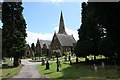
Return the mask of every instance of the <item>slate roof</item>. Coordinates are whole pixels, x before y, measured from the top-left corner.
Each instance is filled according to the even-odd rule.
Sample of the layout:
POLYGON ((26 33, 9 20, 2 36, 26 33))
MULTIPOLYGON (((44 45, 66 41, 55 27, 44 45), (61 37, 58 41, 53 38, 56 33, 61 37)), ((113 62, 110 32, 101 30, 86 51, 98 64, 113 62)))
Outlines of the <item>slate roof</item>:
POLYGON ((63 46, 71 46, 72 47, 74 42, 75 44, 76 42, 73 36, 72 35, 68 35, 56 33, 56 37, 57 36, 59 41, 62 47, 63 46))
POLYGON ((46 45, 49 50, 50 46, 49 48, 51 41, 47 40, 40 40, 41 49, 42 47, 43 49, 43 44, 47 44, 46 45))

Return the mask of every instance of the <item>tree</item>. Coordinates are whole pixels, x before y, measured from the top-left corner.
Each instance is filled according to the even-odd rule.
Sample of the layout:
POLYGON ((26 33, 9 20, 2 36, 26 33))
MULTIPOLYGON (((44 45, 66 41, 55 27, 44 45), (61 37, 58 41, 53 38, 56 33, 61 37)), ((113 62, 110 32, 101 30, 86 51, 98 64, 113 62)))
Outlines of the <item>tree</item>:
POLYGON ((36 45, 36 52, 37 56, 39 56, 40 58, 41 54, 41 47, 39 39, 38 38, 36 45))
POLYGON ((120 2, 116 2, 114 3, 95 3, 96 8, 95 6, 95 8, 96 14, 99 20, 98 21, 100 25, 102 25, 103 28, 106 28, 108 36, 112 39, 113 43, 114 41, 117 47, 116 50, 117 48, 117 53, 116 51, 117 56, 117 60, 120 65, 120 57, 119 59, 120 55, 120 36, 119 38, 120 30, 120 22, 119 24, 120 18, 119 17, 120 11, 119 13, 120 2))
POLYGON ((31 46, 31 48, 35 57, 36 57, 36 49, 34 43, 32 43, 31 46))
POLYGON ((3 52, 2 50, 2 55, 10 57, 12 53, 11 54, 10 49, 12 47, 12 43, 10 46, 10 42, 9 41, 13 42, 12 41, 10 37, 12 32, 12 31, 10 27, 11 26, 12 28, 12 21, 11 23, 12 14, 10 13, 11 11, 8 3, 3 2, 2 5, 2 24, 3 22, 2 31, 2 39, 3 37, 2 42, 2 48, 3 52), (8 44, 8 42, 9 42, 9 43, 8 44), (10 53, 7 53, 8 52, 10 53))
MULTIPOLYGON (((97 23, 97 19, 94 8, 94 4, 92 3, 87 3, 83 2, 82 5, 82 23, 80 27, 80 29, 78 29, 79 39, 79 40, 76 47, 77 48, 77 45, 79 50, 81 48, 80 52, 78 53, 81 53, 81 51, 84 55, 85 56, 92 54, 96 56, 96 55, 100 55, 99 54, 97 47, 97 43, 99 40, 101 35, 99 34, 101 34, 101 30, 99 29, 100 27, 97 23), (87 48, 84 48, 85 47, 87 48)), ((75 53, 79 56, 82 54, 79 54, 75 53)), ((74 49, 76 50, 78 50, 76 49, 74 49)))
POLYGON ((45 55, 49 56, 48 55, 48 51, 47 46, 46 44, 43 44, 42 54, 45 55))
MULTIPOLYGON (((102 53, 106 53, 103 55, 109 56, 110 59, 113 55, 116 55, 117 56, 117 60, 120 65, 120 37, 119 38, 120 30, 120 22, 119 24, 120 19, 119 17, 120 11, 119 13, 120 2, 116 3, 101 3, 89 2, 87 3, 82 3, 82 23, 80 29, 78 30, 79 38, 80 41, 79 42, 86 40, 93 40, 94 44, 93 48, 95 52, 95 53, 92 54, 97 55, 98 55, 102 53), (101 53, 101 46, 105 47, 101 53), (114 43, 115 45, 115 47, 111 49, 111 48, 114 43), (105 44, 102 44, 102 42, 106 42, 106 46, 105 44), (105 34, 105 28, 107 32, 105 34), (107 38, 106 36, 107 33, 107 38), (98 47, 99 45, 99 49, 98 47), (114 49, 115 48, 117 49, 114 49)), ((81 45, 80 43, 79 45, 81 45)))
POLYGON ((3 36, 2 34, 3 40, 2 42, 4 43, 2 44, 3 50, 4 52, 2 54, 6 53, 8 57, 14 57, 14 65, 16 68, 19 64, 19 58, 21 58, 24 54, 26 50, 26 40, 25 40, 27 35, 26 32, 26 23, 24 18, 23 17, 22 13, 23 11, 22 2, 3 2, 2 5, 2 21, 3 25, 2 28, 3 36))
POLYGON ((77 57, 85 57, 91 55, 89 54, 93 54, 94 50, 92 48, 94 45, 92 40, 84 40, 77 42, 77 45, 75 47, 74 53, 75 52, 77 57))
POLYGON ((102 38, 98 43, 98 49, 100 53, 100 55, 103 55, 111 59, 115 58, 116 56, 115 52, 116 54, 116 46, 115 42, 113 42, 110 38, 106 37, 104 38, 102 38))

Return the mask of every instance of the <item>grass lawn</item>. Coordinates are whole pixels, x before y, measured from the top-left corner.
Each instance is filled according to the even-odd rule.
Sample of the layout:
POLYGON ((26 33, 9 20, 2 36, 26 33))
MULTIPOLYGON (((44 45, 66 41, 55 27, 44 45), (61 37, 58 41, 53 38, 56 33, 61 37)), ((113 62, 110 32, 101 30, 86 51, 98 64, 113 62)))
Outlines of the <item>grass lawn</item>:
MULTIPOLYGON (((40 60, 29 60, 29 62, 43 62, 40 60)), ((58 59, 55 57, 54 58, 54 60, 53 59, 53 58, 50 58, 51 62, 52 61, 56 60, 58 59)), ((59 60, 63 60, 64 58, 64 56, 60 57, 59 56, 59 60)), ((45 57, 39 57, 42 58, 47 58, 45 57)))
POLYGON ((114 68, 106 65, 105 68, 106 69, 102 69, 100 65, 98 65, 98 70, 99 71, 95 72, 92 65, 90 65, 83 63, 69 65, 69 62, 61 62, 62 66, 61 65, 60 70, 58 73, 56 70, 56 63, 54 62, 50 64, 50 70, 45 70, 45 66, 46 68, 45 64, 44 66, 40 65, 38 67, 39 72, 43 74, 44 76, 45 74, 48 78, 63 79, 69 79, 84 80, 103 80, 110 79, 119 80, 118 77, 120 77, 119 74, 120 72, 117 71, 118 67, 116 67, 114 68))
POLYGON ((19 73, 22 67, 23 66, 18 66, 20 67, 12 67, 14 68, 10 67, 12 68, 2 69, 2 78, 10 78, 14 76, 19 73))
POLYGON ((2 69, 0 67, 0 80, 2 79, 2 69))
POLYGON ((8 67, 6 68, 1 69, 2 74, 1 77, 2 78, 10 78, 18 74, 20 71, 22 67, 22 66, 17 67, 13 67, 13 59, 12 61, 7 58, 6 58, 4 62, 4 64, 8 65, 8 67))
POLYGON ((29 60, 29 62, 42 62, 39 60, 29 60))

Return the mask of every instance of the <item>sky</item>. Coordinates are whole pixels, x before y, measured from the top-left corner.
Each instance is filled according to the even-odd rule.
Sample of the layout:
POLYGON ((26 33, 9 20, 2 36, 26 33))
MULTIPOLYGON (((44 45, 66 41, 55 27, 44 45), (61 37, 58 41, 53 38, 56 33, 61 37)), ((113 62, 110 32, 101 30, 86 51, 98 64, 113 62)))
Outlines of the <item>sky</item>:
MULTIPOLYGON (((69 35, 73 35, 76 41, 77 39, 78 41, 78 33, 77 31, 79 27, 80 29, 81 21, 81 4, 82 2, 86 2, 88 0, 84 0, 78 1, 76 0, 76 2, 72 2, 72 0, 69 1, 65 0, 48 0, 46 3, 45 0, 43 0, 38 2, 37 1, 35 2, 30 2, 24 1, 22 6, 24 7, 23 14, 24 17, 26 21, 27 25, 26 24, 27 28, 26 30, 27 32, 27 39, 26 37, 27 43, 31 44, 32 43, 36 43, 38 38, 44 40, 52 40, 52 38, 54 34, 55 31, 58 32, 60 18, 60 14, 62 10, 64 21, 66 31, 69 35), (42 2, 43 1, 45 2, 42 2)), ((0 26, 2 25, 0 22, 0 26)))

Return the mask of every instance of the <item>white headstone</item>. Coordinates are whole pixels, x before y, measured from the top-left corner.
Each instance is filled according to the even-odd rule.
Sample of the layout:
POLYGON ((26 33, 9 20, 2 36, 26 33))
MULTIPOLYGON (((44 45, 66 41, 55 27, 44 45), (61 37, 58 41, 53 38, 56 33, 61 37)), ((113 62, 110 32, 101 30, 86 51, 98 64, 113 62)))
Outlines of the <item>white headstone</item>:
POLYGON ((97 72, 97 67, 94 63, 94 71, 97 72))
POLYGON ((103 61, 101 64, 102 68, 105 68, 105 65, 103 61))
POLYGON ((2 59, 2 64, 4 64, 4 61, 2 59))

